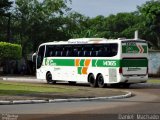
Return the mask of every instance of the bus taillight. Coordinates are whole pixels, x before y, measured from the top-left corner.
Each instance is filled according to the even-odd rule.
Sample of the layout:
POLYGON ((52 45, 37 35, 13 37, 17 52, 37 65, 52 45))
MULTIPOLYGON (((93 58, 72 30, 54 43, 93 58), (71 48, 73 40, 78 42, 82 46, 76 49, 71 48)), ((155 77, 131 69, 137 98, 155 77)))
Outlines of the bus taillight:
POLYGON ((122 72, 122 67, 119 68, 119 73, 122 74, 123 70, 122 72))

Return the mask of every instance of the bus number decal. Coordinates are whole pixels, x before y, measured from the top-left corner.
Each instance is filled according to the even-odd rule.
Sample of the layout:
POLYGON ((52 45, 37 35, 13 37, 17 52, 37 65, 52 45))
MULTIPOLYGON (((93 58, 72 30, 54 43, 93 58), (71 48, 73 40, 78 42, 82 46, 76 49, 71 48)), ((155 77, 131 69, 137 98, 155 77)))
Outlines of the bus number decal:
POLYGON ((106 66, 116 66, 116 61, 103 61, 103 65, 106 66))
POLYGON ((92 66, 95 67, 119 67, 120 65, 120 60, 92 60, 92 66))

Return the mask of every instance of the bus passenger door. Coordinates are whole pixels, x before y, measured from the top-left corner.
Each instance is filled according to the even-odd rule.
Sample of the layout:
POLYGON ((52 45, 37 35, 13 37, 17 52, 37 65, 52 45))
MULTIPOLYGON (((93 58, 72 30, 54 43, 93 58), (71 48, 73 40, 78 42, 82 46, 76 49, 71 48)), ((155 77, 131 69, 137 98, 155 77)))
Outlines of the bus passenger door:
POLYGON ((36 71, 37 75, 36 73, 37 79, 45 79, 45 75, 44 70, 43 66, 44 68, 43 63, 44 56, 45 46, 40 46, 37 56, 36 62, 36 66, 37 70, 36 71))

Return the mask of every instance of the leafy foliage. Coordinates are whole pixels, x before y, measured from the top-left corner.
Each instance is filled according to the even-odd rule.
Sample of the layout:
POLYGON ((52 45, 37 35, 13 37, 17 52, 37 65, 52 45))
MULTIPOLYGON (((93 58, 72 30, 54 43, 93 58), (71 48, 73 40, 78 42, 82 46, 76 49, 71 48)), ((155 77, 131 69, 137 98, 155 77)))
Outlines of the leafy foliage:
POLYGON ((0 3, 0 15, 8 15, 6 13, 11 6, 11 4, 13 3, 8 0, 1 0, 0 3))
POLYGON ((145 20, 143 21, 145 25, 145 27, 146 27, 150 28, 148 30, 148 34, 150 37, 152 43, 154 43, 154 45, 158 48, 160 48, 160 0, 152 0, 147 2, 145 2, 147 3, 139 7, 139 10, 142 16, 144 16, 145 20), (155 41, 156 39, 156 43, 155 41))
POLYGON ((0 0, 0 39, 4 41, 5 39, 6 41, 7 25, 9 23, 5 22, 8 21, 9 14, 10 16, 9 10, 12 4, 13 3, 8 0, 0 0))
POLYGON ((22 49, 20 45, 3 42, 0 42, 0 60, 9 59, 17 59, 21 58, 22 53, 22 49))
POLYGON ((55 41, 65 39, 68 37, 60 30, 60 27, 64 24, 62 23, 63 19, 63 15, 66 11, 70 10, 69 9, 66 5, 67 0, 63 1, 64 0, 45 0, 41 1, 37 0, 17 0, 16 3, 16 9, 14 13, 14 19, 13 17, 16 37, 16 41, 22 45, 23 50, 23 54, 24 56, 28 53, 32 51, 36 51, 38 45, 44 42, 51 41, 55 41))

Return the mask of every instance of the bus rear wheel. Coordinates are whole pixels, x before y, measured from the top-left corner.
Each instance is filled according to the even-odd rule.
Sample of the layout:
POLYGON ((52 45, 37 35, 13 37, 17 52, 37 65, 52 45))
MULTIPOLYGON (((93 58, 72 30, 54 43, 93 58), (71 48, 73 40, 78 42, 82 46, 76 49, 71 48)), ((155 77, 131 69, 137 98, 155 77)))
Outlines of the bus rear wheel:
POLYGON ((49 72, 47 72, 46 77, 47 83, 50 84, 55 84, 57 82, 53 80, 52 79, 52 74, 49 72))
POLYGON ((91 87, 97 87, 97 82, 93 74, 90 74, 88 77, 88 81, 91 87))
POLYGON ((98 87, 103 88, 105 87, 104 79, 102 75, 103 74, 99 74, 96 79, 97 81, 98 87))

